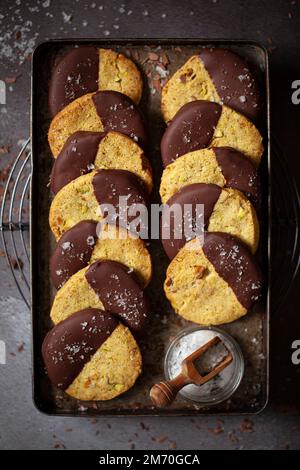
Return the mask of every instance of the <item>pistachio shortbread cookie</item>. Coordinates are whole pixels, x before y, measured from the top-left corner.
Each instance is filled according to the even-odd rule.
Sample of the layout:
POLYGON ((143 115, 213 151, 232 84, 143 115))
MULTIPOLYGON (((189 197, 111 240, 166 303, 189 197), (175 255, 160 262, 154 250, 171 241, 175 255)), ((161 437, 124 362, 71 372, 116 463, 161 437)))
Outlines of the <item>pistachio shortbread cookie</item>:
POLYGON ((109 49, 98 48, 91 46, 81 46, 77 48, 74 48, 63 56, 54 67, 49 87, 49 104, 50 110, 53 116, 74 100, 88 93, 99 91, 115 91, 120 92, 128 96, 137 104, 141 99, 143 83, 140 72, 132 60, 119 53, 109 49))
POLYGON ((258 130, 251 121, 241 114, 235 111, 227 106, 207 101, 197 100, 186 104, 180 108, 166 129, 161 142, 161 155, 164 166, 168 165, 184 154, 205 148, 218 147, 230 147, 241 152, 252 161, 254 165, 258 166, 260 162, 263 151, 262 137, 258 130))
POLYGON ((245 194, 256 207, 259 206, 260 196, 260 181, 256 167, 241 153, 229 147, 214 147, 210 149, 197 150, 186 154, 178 158, 164 169, 161 180, 160 191, 162 202, 166 203, 168 199, 184 186, 196 183, 210 183, 215 184, 221 187, 228 187, 237 189, 245 194))
POLYGON ((87 401, 109 400, 125 392, 133 386, 142 369, 142 360, 139 348, 129 329, 119 322, 115 316, 106 311, 93 308, 87 308, 76 312, 53 328, 45 337, 42 348, 43 358, 49 378, 54 385, 76 399, 87 401))
POLYGON ((166 122, 170 121, 181 107, 185 104, 195 100, 206 100, 229 106, 250 119, 255 121, 260 113, 261 107, 261 98, 257 79, 248 63, 242 58, 234 52, 220 48, 207 47, 200 49, 198 54, 191 57, 169 80, 162 89, 162 99, 161 106, 163 115, 166 122))
POLYGON ((146 133, 143 119, 137 107, 129 97, 121 93, 114 91, 100 91, 95 93, 89 93, 78 98, 64 108, 55 116, 51 122, 48 134, 48 139, 51 150, 55 158, 59 154, 68 138, 77 131, 104 132, 116 131, 126 135, 142 146, 146 143, 146 133))
POLYGON ((140 238, 130 236, 129 232, 119 227, 113 227, 107 224, 102 225, 92 220, 83 220, 63 234, 59 240, 51 257, 50 268, 52 281, 57 289, 61 288, 64 283, 76 272, 97 260, 110 260, 119 262, 131 269, 137 276, 144 287, 150 282, 152 272, 152 264, 150 255, 144 242, 140 238))
POLYGON ((259 298, 261 294, 262 281, 260 271, 254 259, 247 248, 233 236, 223 233, 207 233, 204 238, 203 246, 197 238, 188 242, 178 253, 169 265, 164 286, 165 293, 175 311, 187 320, 204 325, 215 325, 231 322, 245 315, 259 298))
POLYGON ((68 138, 61 151, 54 162, 51 175, 51 190, 55 194, 65 185, 76 178, 93 170, 102 169, 121 169, 130 171, 140 178, 148 192, 151 192, 153 184, 152 179, 152 170, 149 162, 140 146, 126 135, 116 132, 97 132, 77 131, 68 138))
POLYGON ((99 260, 82 269, 72 276, 68 280, 59 291, 58 290, 54 299, 50 315, 52 320, 56 324, 70 316, 75 312, 87 308, 97 308, 104 309, 112 313, 118 317, 133 331, 143 331, 150 313, 149 303, 147 297, 139 280, 131 269, 118 262, 109 260, 99 260))
POLYGON ((97 222, 102 221, 104 218, 112 224, 116 224, 124 228, 128 228, 129 224, 135 219, 134 215, 130 215, 130 209, 135 207, 138 203, 142 208, 147 206, 148 196, 144 191, 140 180, 131 172, 124 170, 98 170, 79 177, 72 181, 61 189, 54 198, 50 207, 49 220, 50 227, 56 239, 60 238, 62 234, 82 220, 93 220, 97 222), (110 206, 115 209, 115 215, 105 217, 104 209, 110 206), (128 209, 123 213, 120 207, 120 197, 124 197, 124 207, 128 209))
POLYGON ((185 244, 187 240, 191 239, 202 234, 204 228, 210 232, 224 232, 235 236, 249 247, 252 253, 256 251, 259 239, 259 225, 255 210, 249 200, 239 190, 228 188, 222 188, 214 184, 195 183, 183 187, 169 199, 163 209, 162 216, 162 243, 165 251, 171 260, 185 244))

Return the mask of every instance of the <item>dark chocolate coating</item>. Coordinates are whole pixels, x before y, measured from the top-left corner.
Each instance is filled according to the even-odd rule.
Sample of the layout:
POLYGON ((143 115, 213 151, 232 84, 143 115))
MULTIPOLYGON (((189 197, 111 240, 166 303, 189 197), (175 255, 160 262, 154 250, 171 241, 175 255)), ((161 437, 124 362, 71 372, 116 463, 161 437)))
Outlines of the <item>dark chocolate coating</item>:
POLYGON ((82 175, 92 171, 94 162, 96 157, 99 145, 106 133, 97 132, 77 131, 68 138, 54 163, 51 174, 51 190, 55 195, 60 189, 71 181, 82 175))
MULTIPOLYGON (((130 210, 134 209, 135 204, 141 204, 146 212, 146 208, 148 200, 145 192, 138 177, 131 172, 124 170, 103 169, 98 171, 93 178, 93 184, 95 196, 97 200, 102 207, 102 212, 106 219, 107 223, 116 224, 124 228, 129 229, 129 223, 139 216, 139 212, 133 215, 129 214, 130 210), (127 201, 125 201, 127 208, 123 213, 119 206, 119 196, 128 196, 127 201), (112 205, 115 209, 115 216, 113 213, 111 218, 109 211, 105 211, 105 205, 112 205)), ((141 225, 138 231, 142 233, 147 230, 147 226, 141 225)))
POLYGON ((113 261, 99 261, 92 264, 85 273, 86 280, 99 297, 106 310, 118 316, 128 327, 134 331, 140 331, 144 329, 146 321, 150 314, 150 310, 147 298, 139 282, 132 271, 120 263, 113 261))
POLYGON ((74 100, 88 93, 98 91, 99 57, 98 48, 91 46, 82 46, 73 49, 65 55, 62 58, 55 67, 53 71, 49 87, 49 106, 52 117, 74 100))
POLYGON ((80 222, 64 233, 57 243, 56 247, 51 257, 50 264, 51 279, 56 289, 61 288, 66 281, 74 274, 81 269, 88 265, 97 239, 97 235, 96 231, 98 223, 91 220, 85 220, 80 222))
POLYGON ((146 141, 146 132, 143 119, 138 108, 132 100, 127 96, 121 93, 114 91, 99 91, 93 95, 92 99, 105 131, 116 131, 126 135, 141 145, 145 145, 146 141))
POLYGON ((195 183, 182 188, 171 197, 167 202, 162 212, 162 220, 161 218, 162 227, 165 227, 169 225, 168 211, 166 207, 170 207, 174 204, 177 204, 179 209, 180 209, 178 218, 174 217, 174 212, 170 212, 170 238, 162 238, 162 242, 165 252, 171 260, 185 244, 188 240, 192 239, 196 235, 187 237, 184 233, 184 220, 188 227, 193 228, 194 234, 197 225, 197 230, 199 234, 199 225, 201 221, 197 216, 196 209, 197 204, 204 204, 204 227, 200 225, 200 230, 206 228, 215 205, 221 193, 221 189, 218 185, 211 184, 195 183), (179 232, 180 238, 176 238, 176 227, 181 224, 182 232, 179 232), (191 204, 191 208, 186 207, 186 211, 184 214, 184 204, 191 204), (182 219, 180 216, 182 210, 182 219))
POLYGON ((222 108, 219 104, 202 100, 198 100, 188 103, 181 107, 169 124, 163 135, 161 142, 161 155, 164 167, 176 160, 180 156, 190 152, 208 147, 212 139, 214 132, 219 120, 222 108))
POLYGON ((43 359, 50 379, 53 384, 65 391, 72 383, 92 357, 101 346, 112 333, 118 324, 117 319, 109 313, 99 309, 88 308, 75 313, 55 326, 52 330, 50 330, 43 341, 42 350, 43 359))
POLYGON ((212 148, 214 152, 219 166, 226 181, 226 186, 229 187, 234 188, 244 193, 257 208, 259 206, 260 198, 260 181, 257 170, 250 160, 243 154, 229 147, 216 147, 212 148))
POLYGON ((260 270, 249 250, 245 245, 234 237, 228 234, 219 232, 207 232, 204 238, 203 251, 208 260, 212 263, 216 271, 231 287, 240 303, 249 311, 254 302, 258 300, 261 295, 262 279, 260 270))
POLYGON ((228 50, 210 47, 211 48, 204 48, 200 51, 199 56, 210 76, 213 82, 219 96, 223 103, 243 114, 251 120, 257 120, 261 107, 259 87, 256 79, 254 75, 251 71, 247 62, 238 55, 228 50))

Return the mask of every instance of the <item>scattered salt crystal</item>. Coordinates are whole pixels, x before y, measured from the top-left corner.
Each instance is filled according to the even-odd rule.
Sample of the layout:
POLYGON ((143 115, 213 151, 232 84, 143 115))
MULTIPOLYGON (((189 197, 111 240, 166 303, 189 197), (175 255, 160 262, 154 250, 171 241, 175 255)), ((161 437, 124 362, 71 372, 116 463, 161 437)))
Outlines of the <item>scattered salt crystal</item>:
POLYGON ((63 22, 66 23, 72 22, 71 21, 72 17, 72 13, 68 14, 67 13, 63 11, 62 14, 63 18, 63 22))
POLYGON ((85 406, 81 405, 79 405, 78 410, 79 411, 83 412, 88 410, 89 409, 85 406))
POLYGON ((94 237, 92 236, 88 236, 86 242, 87 240, 87 245, 89 246, 93 246, 95 243, 94 237))
POLYGON ((62 245, 62 250, 67 250, 71 249, 72 245, 71 242, 64 242, 62 245))

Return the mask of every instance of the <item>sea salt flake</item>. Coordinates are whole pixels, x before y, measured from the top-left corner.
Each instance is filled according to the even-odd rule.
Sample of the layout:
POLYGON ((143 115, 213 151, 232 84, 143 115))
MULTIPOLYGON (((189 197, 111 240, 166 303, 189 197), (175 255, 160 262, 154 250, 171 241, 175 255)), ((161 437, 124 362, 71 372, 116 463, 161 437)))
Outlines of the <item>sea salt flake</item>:
POLYGON ((68 242, 64 242, 62 245, 62 250, 67 251, 65 250, 69 250, 73 247, 72 246, 71 242, 67 241, 68 242))
POLYGON ((89 246, 93 246, 95 243, 94 237, 92 236, 88 236, 86 242, 87 240, 87 245, 89 246))
POLYGON ((66 12, 62 11, 63 21, 65 23, 70 23, 72 18, 72 13, 68 14, 66 12))

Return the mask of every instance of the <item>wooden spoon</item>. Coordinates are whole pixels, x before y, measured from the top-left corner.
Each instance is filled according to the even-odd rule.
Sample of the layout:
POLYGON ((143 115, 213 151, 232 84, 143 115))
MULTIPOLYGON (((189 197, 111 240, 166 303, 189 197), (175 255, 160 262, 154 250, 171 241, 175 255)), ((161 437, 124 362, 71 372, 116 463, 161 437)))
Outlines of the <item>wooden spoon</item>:
POLYGON ((218 374, 232 362, 233 358, 232 354, 218 335, 215 337, 196 350, 183 360, 181 364, 181 372, 172 380, 160 382, 152 386, 150 393, 150 397, 155 406, 160 408, 168 406, 173 402, 178 392, 185 386, 189 384, 202 385, 206 383, 218 374), (218 344, 218 343, 222 343, 228 354, 212 369, 206 375, 201 375, 197 369, 195 364, 201 355, 210 348, 218 344))

